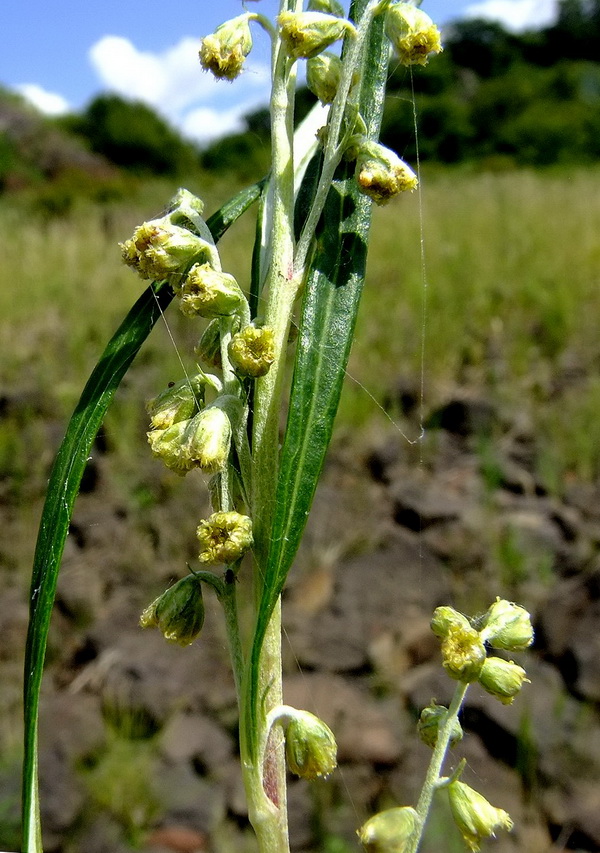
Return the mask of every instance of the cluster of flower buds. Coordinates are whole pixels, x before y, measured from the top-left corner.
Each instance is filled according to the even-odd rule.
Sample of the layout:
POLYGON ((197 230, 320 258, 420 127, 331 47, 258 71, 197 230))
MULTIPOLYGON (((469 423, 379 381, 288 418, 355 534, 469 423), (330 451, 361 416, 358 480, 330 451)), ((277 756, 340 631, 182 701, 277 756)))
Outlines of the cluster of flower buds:
POLYGON ((413 191, 418 185, 417 176, 411 168, 390 149, 380 144, 359 136, 354 138, 345 156, 349 159, 356 159, 355 178, 360 192, 369 197, 379 205, 385 204, 396 195, 402 192, 413 191))
POLYGON ((392 808, 379 812, 368 820, 358 831, 359 838, 367 853, 400 853, 408 847, 419 825, 418 815, 414 808, 405 806, 392 808))
POLYGON ((239 375, 254 378, 264 376, 269 370, 275 358, 275 343, 273 331, 270 327, 250 324, 232 336, 228 349, 229 358, 233 367, 239 375))
POLYGON ((195 577, 191 575, 180 580, 167 590, 146 608, 140 618, 140 624, 142 628, 157 627, 168 641, 184 646, 191 644, 195 640, 202 628, 205 614, 202 593, 201 582, 195 577))
POLYGON ((146 434, 153 454, 161 459, 167 467, 182 476, 197 467, 209 474, 214 474, 223 470, 227 464, 231 441, 231 424, 228 416, 218 401, 203 409, 191 418, 176 422, 164 429, 152 429, 146 434))
POLYGON ((474 625, 462 614, 450 607, 440 607, 435 610, 431 624, 432 630, 442 641, 441 648, 444 668, 453 679, 466 683, 477 682, 489 693, 505 704, 510 704, 527 680, 525 670, 513 662, 495 656, 487 657, 486 643, 492 648, 511 652, 525 650, 533 641, 533 630, 528 612, 522 607, 498 598, 479 621, 474 625))
POLYGON ((218 79, 232 80, 238 77, 242 70, 245 60, 252 48, 252 37, 249 22, 256 17, 250 13, 245 13, 219 26, 214 33, 207 36, 202 40, 199 55, 201 65, 205 70, 209 71, 218 79))

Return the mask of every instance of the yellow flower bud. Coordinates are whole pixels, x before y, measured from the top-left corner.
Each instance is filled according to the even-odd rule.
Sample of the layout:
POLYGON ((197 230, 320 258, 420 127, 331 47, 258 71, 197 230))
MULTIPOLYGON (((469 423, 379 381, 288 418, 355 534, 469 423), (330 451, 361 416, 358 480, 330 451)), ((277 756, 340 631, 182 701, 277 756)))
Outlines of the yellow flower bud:
POLYGON ((418 184, 418 179, 413 170, 392 151, 378 143, 370 142, 365 140, 360 147, 357 158, 355 176, 360 192, 368 196, 379 205, 385 204, 394 196, 401 192, 414 190, 418 184))
POLYGON ((484 689, 504 704, 512 704, 514 698, 520 691, 523 683, 528 682, 525 670, 513 662, 509 662, 496 657, 489 657, 485 661, 478 678, 479 682, 484 689))
POLYGON ((496 603, 492 604, 485 615, 480 632, 483 641, 488 643, 492 648, 513 651, 521 651, 530 646, 533 641, 533 630, 529 613, 522 607, 497 597, 496 603))
POLYGON ((172 384, 155 397, 147 402, 146 408, 151 420, 152 429, 164 430, 176 423, 190 419, 196 414, 204 402, 204 385, 195 379, 186 378, 172 384))
POLYGON ((337 765, 337 745, 332 731, 324 722, 310 712, 302 711, 295 711, 287 726, 285 733, 285 748, 288 765, 291 771, 302 778, 310 780, 329 775, 337 765))
POLYGON ((194 265, 190 270, 178 294, 180 298, 180 310, 186 315, 191 317, 196 316, 207 318, 230 315, 236 312, 244 301, 244 296, 237 282, 233 276, 216 270, 208 263, 194 265))
POLYGON ((406 850, 411 839, 418 827, 419 821, 417 813, 412 807, 397 807, 380 812, 369 819, 358 831, 359 838, 367 853, 402 853, 406 850))
POLYGON ((199 56, 202 67, 213 74, 216 78, 231 80, 235 79, 241 72, 245 59, 252 49, 252 38, 249 25, 250 13, 245 13, 219 26, 214 33, 207 36, 202 40, 199 56))
POLYGON ((332 103, 337 93, 341 77, 342 64, 339 56, 328 52, 323 52, 307 61, 306 72, 307 85, 311 92, 324 104, 332 103))
POLYGON ((474 628, 455 625, 451 625, 441 647, 444 668, 451 677, 462 682, 469 683, 477 680, 486 659, 486 651, 478 633, 474 628))
POLYGON ((184 646, 191 644, 201 631, 204 621, 205 612, 200 581, 193 576, 188 576, 179 581, 167 590, 146 608, 140 618, 141 628, 158 627, 168 641, 184 646))
MULTIPOLYGON (((421 713, 417 727, 418 733, 421 741, 432 748, 434 748, 437 742, 439 730, 446 721, 448 710, 445 706, 439 705, 432 701, 431 705, 424 708, 421 713)), ((454 718, 449 743, 451 747, 463 739, 463 732, 460 724, 456 718, 454 718)))
POLYGON ((494 807, 479 793, 464 783, 455 780, 448 787, 448 791, 451 810, 454 820, 459 829, 468 848, 475 853, 480 850, 481 841, 495 834, 498 829, 512 830, 513 822, 506 811, 494 807))
POLYGON ((120 244, 123 261, 129 266, 133 267, 143 279, 165 280, 176 274, 181 274, 192 261, 204 253, 206 243, 186 228, 171 223, 169 215, 160 219, 148 221, 136 228, 131 239, 120 244))
POLYGON ((222 365, 221 352, 220 323, 218 319, 213 319, 207 326, 194 350, 195 354, 199 360, 212 367, 220 369, 222 365))
POLYGON ((442 639, 446 637, 451 626, 456 626, 468 629, 471 629, 471 624, 466 616, 449 606, 440 606, 434 610, 431 622, 431 629, 436 636, 442 639))
POLYGON ((431 53, 440 53, 442 48, 439 30, 428 15, 410 3, 401 2, 390 5, 386 13, 385 23, 386 33, 398 55, 401 63, 405 65, 425 65, 431 53))
POLYGON ((230 564, 238 561, 253 545, 252 528, 252 523, 250 518, 234 511, 213 513, 209 518, 201 522, 197 529, 196 534, 200 544, 199 561, 206 564, 230 564))
POLYGON ((308 59, 317 55, 330 45, 342 38, 348 32, 354 32, 354 26, 348 21, 339 17, 319 12, 295 12, 287 11, 281 13, 277 19, 282 40, 285 44, 290 55, 294 59, 304 58, 308 59))
POLYGON ((233 335, 228 347, 228 353, 233 367, 241 375, 255 378, 265 375, 268 371, 275 358, 274 334, 269 327, 259 327, 250 325, 233 335))

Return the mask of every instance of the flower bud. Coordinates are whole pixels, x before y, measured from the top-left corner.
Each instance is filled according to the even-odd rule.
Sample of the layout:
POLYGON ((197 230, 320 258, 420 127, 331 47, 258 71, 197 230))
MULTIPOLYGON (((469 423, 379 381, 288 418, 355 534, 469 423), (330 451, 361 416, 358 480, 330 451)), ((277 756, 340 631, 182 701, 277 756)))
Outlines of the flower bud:
POLYGON ((309 90, 324 104, 330 104, 334 100, 340 83, 342 67, 341 59, 337 55, 327 52, 323 52, 307 61, 306 72, 306 79, 309 90))
POLYGON ((190 317, 199 316, 206 318, 231 315, 237 311, 244 300, 244 296, 237 282, 233 276, 215 269, 208 263, 194 265, 190 270, 178 294, 180 298, 180 309, 185 315, 190 317))
POLYGON ((192 575, 180 580, 167 590, 144 610, 140 618, 141 628, 158 627, 168 641, 184 646, 191 644, 196 638, 202 629, 205 611, 203 601, 201 583, 197 578, 192 575))
POLYGON ((357 158, 355 176, 360 192, 368 196, 379 205, 385 204, 395 195, 401 192, 414 190, 418 184, 418 179, 413 170, 392 151, 378 143, 370 142, 365 140, 361 146, 357 158))
POLYGON ((212 405, 188 420, 179 422, 164 430, 152 430, 147 435, 153 454, 161 458, 170 469, 181 475, 197 466, 207 473, 216 473, 224 468, 228 459, 231 437, 231 424, 225 412, 217 406, 212 405))
POLYGON ((443 661, 443 665, 449 676, 458 681, 469 683, 477 680, 486 659, 486 651, 478 633, 474 628, 455 625, 451 625, 441 647, 443 661))
POLYGON ((389 5, 385 19, 385 25, 386 33, 398 55, 401 63, 405 65, 425 65, 431 53, 440 53, 442 49, 439 30, 428 15, 410 3, 400 2, 389 5))
POLYGON ((530 615, 524 608, 505 600, 497 598, 496 602, 491 605, 484 617, 480 633, 483 641, 488 643, 492 648, 513 651, 520 651, 526 649, 533 641, 533 629, 531 623, 530 615))
POLYGON ((285 734, 285 748, 288 765, 291 771, 302 778, 310 780, 329 775, 337 765, 337 747, 334 735, 329 727, 321 720, 310 712, 302 711, 296 711, 287 726, 285 734))
POLYGON ((228 347, 228 352, 233 368, 241 375, 255 378, 265 375, 268 371, 275 358, 275 351, 273 331, 268 327, 260 327, 249 325, 233 336, 228 347))
POLYGON ((448 785, 449 800, 452 814, 455 822, 460 831, 469 850, 475 853, 480 850, 481 841, 495 834, 498 829, 512 830, 513 822, 506 811, 494 807, 480 794, 469 786, 459 781, 454 781, 448 785))
POLYGON ((213 319, 207 326, 194 350, 196 357, 209 366, 220 369, 222 367, 221 350, 220 323, 218 319, 213 319))
POLYGON ((176 274, 181 274, 190 263, 205 251, 205 242, 187 229, 171 223, 169 215, 163 218, 146 222, 136 228, 131 239, 120 244, 123 261, 129 266, 133 267, 143 279, 165 280, 176 274))
POLYGON ((447 636, 450 627, 455 626, 470 629, 471 625, 468 618, 450 606, 440 606, 434 610, 431 622, 431 629, 436 636, 443 639, 447 636))
POLYGON ((245 13, 220 25, 213 33, 202 39, 201 46, 199 53, 200 62, 204 70, 210 71, 216 78, 232 80, 240 75, 245 59, 252 49, 252 38, 249 25, 250 13, 245 13))
MULTIPOLYGON (((422 711, 418 722, 417 729, 421 741, 432 748, 436 746, 439 730, 445 724, 447 717, 448 709, 445 707, 432 702, 430 706, 425 707, 422 711)), ((462 740, 463 732, 460 724, 458 720, 454 717, 449 742, 451 747, 462 740)))
POLYGON ((213 513, 208 519, 202 521, 195 532, 200 544, 199 561, 206 564, 230 564, 238 561, 253 545, 252 523, 249 517, 233 511, 213 513))
POLYGON ((419 821, 417 813, 412 807, 398 807, 389 809, 372 816, 358 831, 358 836, 367 853, 402 853, 406 850, 411 839, 418 827, 419 821))
POLYGON ((287 11, 281 13, 277 19, 282 40, 286 46, 290 55, 293 59, 308 58, 314 57, 336 41, 342 38, 348 30, 354 33, 354 28, 350 22, 343 18, 319 12, 295 12, 287 11))
POLYGON ((524 682, 528 682, 525 670, 513 662, 509 662, 496 657, 488 657, 484 663, 479 676, 478 681, 485 690, 504 704, 512 704, 515 696, 519 693, 524 682))
POLYGON ((171 385, 146 403, 146 410, 150 416, 152 429, 164 430, 176 423, 190 419, 196 414, 204 402, 204 385, 195 378, 191 380, 187 377, 171 385))
POLYGON ((345 12, 341 3, 337 2, 337 0, 309 0, 308 7, 308 11, 314 11, 334 15, 338 17, 345 17, 345 12))

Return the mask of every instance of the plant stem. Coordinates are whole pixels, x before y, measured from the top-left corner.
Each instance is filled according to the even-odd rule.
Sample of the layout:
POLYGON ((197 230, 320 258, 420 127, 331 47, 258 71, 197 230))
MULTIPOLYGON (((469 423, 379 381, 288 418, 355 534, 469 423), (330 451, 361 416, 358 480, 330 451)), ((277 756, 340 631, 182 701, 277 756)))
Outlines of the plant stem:
POLYGON ((458 682, 444 722, 439 730, 436 743, 416 808, 419 821, 417 830, 408 843, 405 853, 416 853, 420 845, 434 794, 438 786, 442 766, 446 756, 453 727, 469 686, 468 683, 458 682))

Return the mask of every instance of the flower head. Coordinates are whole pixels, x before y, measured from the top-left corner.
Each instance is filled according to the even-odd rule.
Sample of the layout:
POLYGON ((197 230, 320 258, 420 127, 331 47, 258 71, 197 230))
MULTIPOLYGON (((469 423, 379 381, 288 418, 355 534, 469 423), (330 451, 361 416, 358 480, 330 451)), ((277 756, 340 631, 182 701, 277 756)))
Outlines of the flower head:
POLYGON ((180 580, 167 590, 146 608, 140 618, 141 628, 158 627, 168 641, 184 646, 191 644, 196 638, 202 629, 205 613, 202 594, 201 584, 197 578, 192 575, 180 580))
POLYGON ((368 196, 379 205, 385 204, 394 196, 401 192, 414 190, 418 184, 418 179, 413 170, 392 151, 380 144, 364 140, 359 147, 356 163, 355 177, 357 182, 359 191, 368 196))
POLYGON ((213 33, 205 37, 202 41, 199 56, 202 67, 213 74, 216 78, 232 80, 240 75, 245 59, 252 49, 252 38, 249 23, 251 16, 248 12, 221 24, 213 33))
POLYGON ((208 519, 202 521, 197 529, 196 534, 200 544, 199 560, 203 563, 210 564, 230 564, 236 562, 249 550, 253 543, 252 530, 252 523, 249 517, 234 511, 213 513, 208 519))
POLYGON ((236 312, 244 299, 243 293, 233 276, 214 269, 209 263, 194 264, 190 270, 178 294, 180 298, 180 310, 187 316, 200 316, 206 318, 211 318, 230 315, 236 312))
POLYGON ((176 383, 172 384, 152 399, 147 402, 146 408, 151 420, 152 429, 164 430, 176 423, 192 418, 198 411, 204 400, 204 388, 202 383, 186 377, 176 383))
POLYGON ((442 639, 446 637, 451 626, 457 626, 467 629, 471 628, 471 624, 466 616, 449 606, 440 606, 435 609, 431 621, 431 629, 436 636, 442 639))
POLYGON ((459 829, 468 848, 475 853, 480 849, 481 841, 495 834, 498 829, 512 830, 513 822, 506 811, 494 807, 479 793, 464 783, 455 780, 448 787, 450 806, 454 820, 459 829))
MULTIPOLYGON (((420 740, 433 749, 436 745, 440 728, 446 723, 448 710, 445 706, 439 705, 432 701, 431 704, 423 709, 420 715, 417 728, 420 740)), ((463 732, 458 719, 454 718, 449 742, 451 748, 463 738, 463 732)))
POLYGON ((484 689, 504 704, 512 704, 514 698, 520 691, 523 684, 528 681, 525 670, 513 662, 504 660, 497 657, 488 657, 484 663, 478 678, 479 682, 484 689))
POLYGON ((350 22, 343 18, 320 12, 299 12, 285 11, 280 14, 277 19, 280 29, 281 37, 291 57, 295 59, 314 57, 336 41, 342 38, 348 31, 354 32, 354 27, 350 22))
POLYGON ((269 370, 275 358, 275 348, 273 331, 268 327, 260 327, 252 325, 248 325, 239 332, 233 335, 228 348, 229 357, 234 368, 241 375, 255 378, 265 375, 269 370))
POLYGON ((176 274, 181 274, 190 263, 204 251, 206 243, 186 228, 173 224, 169 216, 146 222, 135 229, 132 238, 120 244, 123 261, 129 266, 133 267, 143 279, 165 280, 176 274))
POLYGON ((444 668, 451 677, 462 682, 473 682, 478 678, 486 657, 486 651, 478 633, 474 628, 457 625, 451 625, 441 647, 444 668))
POLYGON ((491 605, 484 617, 481 632, 482 639, 495 649, 501 649, 511 651, 521 651, 530 646, 534 637, 530 614, 522 607, 505 600, 498 598, 495 603, 491 605))
POLYGON ((416 830, 419 822, 417 812, 411 807, 398 807, 385 810, 371 817, 358 831, 359 838, 367 853, 403 853, 416 830))
POLYGON ((387 35, 398 54, 401 63, 405 65, 425 65, 431 53, 438 53, 442 51, 440 32, 429 16, 411 3, 403 2, 391 4, 386 13, 385 26, 387 35))
POLYGON ((302 778, 310 780, 329 775, 337 765, 337 747, 334 735, 329 727, 321 720, 312 713, 305 711, 296 711, 287 726, 285 733, 285 748, 288 765, 291 771, 302 778))
POLYGON ((324 104, 331 104, 335 98, 341 78, 342 64, 339 56, 325 51, 307 61, 306 74, 308 89, 324 104))

